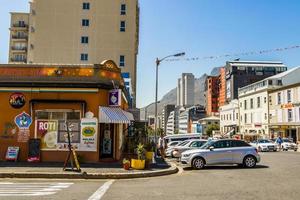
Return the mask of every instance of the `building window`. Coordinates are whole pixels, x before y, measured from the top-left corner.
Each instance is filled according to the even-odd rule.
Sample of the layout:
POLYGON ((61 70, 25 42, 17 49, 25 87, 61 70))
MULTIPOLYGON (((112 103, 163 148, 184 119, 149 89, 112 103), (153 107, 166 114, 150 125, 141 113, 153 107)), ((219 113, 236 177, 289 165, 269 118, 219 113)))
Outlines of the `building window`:
POLYGON ((238 113, 236 113, 236 120, 238 120, 238 113))
POLYGON ((82 19, 82 26, 89 26, 89 19, 82 19))
POLYGON ((251 97, 250 102, 250 109, 253 109, 253 99, 251 97))
POLYGON ((264 103, 267 103, 267 97, 264 97, 264 103))
POLYGON ((82 5, 83 10, 89 10, 90 8, 90 3, 88 2, 84 2, 82 5))
POLYGON ((120 67, 124 67, 125 65, 125 56, 124 55, 120 55, 119 61, 119 65, 120 67))
POLYGON ((288 122, 294 121, 293 120, 292 113, 292 109, 288 109, 288 122))
POLYGON ((120 32, 125 32, 126 28, 126 22, 125 21, 121 21, 120 24, 120 32))
POLYGON ((277 103, 278 105, 281 104, 281 93, 279 93, 281 92, 277 93, 277 103))
POLYGON ((88 44, 88 39, 90 39, 86 36, 82 36, 81 39, 81 43, 84 44, 88 44))
POLYGON ((260 108, 260 97, 257 97, 257 108, 260 108))
POLYGON ((82 53, 81 56, 81 61, 88 61, 88 54, 82 53))
POLYGON ((244 114, 244 122, 247 123, 247 114, 244 114))
POLYGON ((247 100, 244 100, 244 108, 246 111, 247 107, 247 100))
POLYGON ((122 15, 126 15, 126 4, 121 4, 121 8, 120 13, 122 15))
POLYGON ((287 102, 290 103, 291 103, 291 90, 287 90, 287 102))

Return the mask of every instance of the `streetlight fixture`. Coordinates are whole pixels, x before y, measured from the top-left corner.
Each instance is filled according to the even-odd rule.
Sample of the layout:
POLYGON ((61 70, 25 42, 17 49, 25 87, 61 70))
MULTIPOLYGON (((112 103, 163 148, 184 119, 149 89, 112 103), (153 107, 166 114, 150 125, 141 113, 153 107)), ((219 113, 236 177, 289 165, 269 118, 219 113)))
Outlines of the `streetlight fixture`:
MULTIPOLYGON (((156 83, 155 100, 155 118, 154 137, 155 144, 157 144, 157 123, 158 119, 157 121, 158 116, 157 111, 157 106, 158 100, 157 102, 158 94, 158 68, 161 62, 167 58, 171 57, 175 57, 184 56, 185 54, 185 52, 183 52, 179 53, 170 55, 167 56, 162 58, 163 59, 156 58, 156 83)), ((157 145, 155 148, 155 158, 157 154, 157 145)))

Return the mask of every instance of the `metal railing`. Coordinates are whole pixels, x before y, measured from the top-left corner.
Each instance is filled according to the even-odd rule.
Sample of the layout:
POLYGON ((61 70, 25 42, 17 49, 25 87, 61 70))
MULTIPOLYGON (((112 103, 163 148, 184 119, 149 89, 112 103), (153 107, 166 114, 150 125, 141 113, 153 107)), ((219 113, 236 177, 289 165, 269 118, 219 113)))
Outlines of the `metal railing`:
POLYGON ((11 48, 12 50, 25 51, 27 50, 27 47, 20 47, 12 46, 11 48))

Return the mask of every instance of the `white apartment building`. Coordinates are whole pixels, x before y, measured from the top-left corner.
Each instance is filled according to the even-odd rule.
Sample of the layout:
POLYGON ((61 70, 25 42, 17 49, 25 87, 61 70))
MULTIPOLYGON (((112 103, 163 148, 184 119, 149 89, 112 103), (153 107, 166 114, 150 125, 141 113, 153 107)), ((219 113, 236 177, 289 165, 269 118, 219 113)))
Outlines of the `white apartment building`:
POLYGON ((238 100, 236 99, 231 101, 230 100, 229 104, 224 105, 219 108, 220 118, 220 131, 222 135, 231 134, 235 133, 235 134, 239 133, 239 107, 238 100))
POLYGON ((299 82, 300 71, 300 67, 297 67, 265 79, 249 85, 239 89, 240 118, 240 129, 245 139, 252 140, 258 138, 270 138, 269 122, 270 118, 269 105, 270 101, 269 96, 270 91, 280 88, 287 85, 294 84, 299 82))
POLYGON ((169 135, 174 134, 175 132, 175 111, 171 111, 173 112, 170 112, 167 122, 166 127, 167 125, 166 134, 169 135))
POLYGON ((187 134, 188 132, 189 116, 189 111, 188 109, 184 111, 185 112, 180 113, 179 118, 179 134, 187 134))
POLYGON ((177 95, 177 106, 190 106, 194 105, 194 94, 195 82, 195 78, 193 74, 191 73, 183 73, 181 78, 179 80, 178 78, 177 95))

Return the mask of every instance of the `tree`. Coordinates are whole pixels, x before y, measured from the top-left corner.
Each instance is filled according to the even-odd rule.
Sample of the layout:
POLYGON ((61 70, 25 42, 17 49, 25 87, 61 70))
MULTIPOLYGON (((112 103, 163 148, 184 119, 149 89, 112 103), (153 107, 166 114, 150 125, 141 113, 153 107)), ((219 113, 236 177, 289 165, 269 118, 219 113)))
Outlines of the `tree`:
POLYGON ((212 131, 215 130, 220 130, 220 129, 219 125, 215 124, 210 124, 206 129, 206 134, 210 137, 212 137, 212 131))

